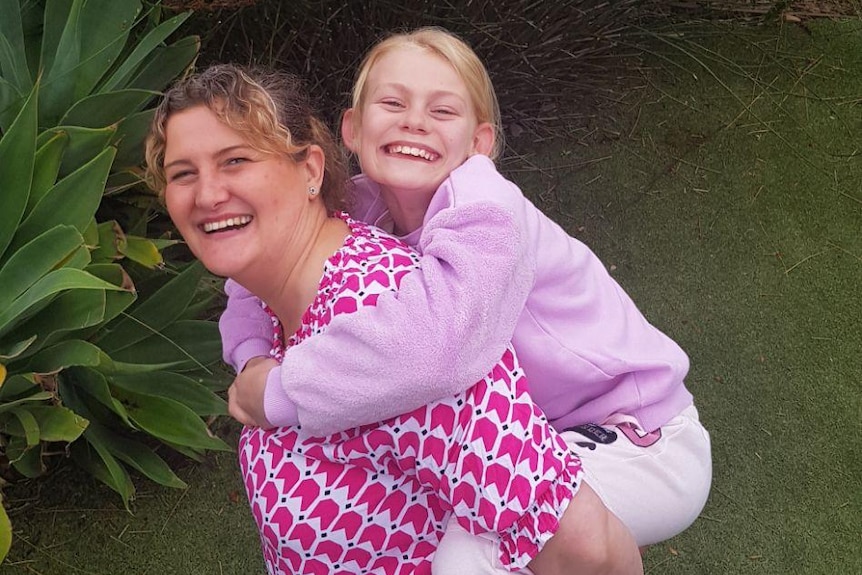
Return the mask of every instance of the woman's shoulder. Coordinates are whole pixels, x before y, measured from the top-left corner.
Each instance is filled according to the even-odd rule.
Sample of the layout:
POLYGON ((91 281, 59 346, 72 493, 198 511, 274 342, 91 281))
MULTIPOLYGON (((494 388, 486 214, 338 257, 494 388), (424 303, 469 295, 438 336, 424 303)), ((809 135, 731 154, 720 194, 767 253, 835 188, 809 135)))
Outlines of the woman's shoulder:
POLYGON ((345 214, 340 214, 349 227, 351 233, 340 253, 339 265, 356 273, 364 271, 373 271, 380 268, 390 269, 394 271, 401 269, 412 269, 418 266, 419 256, 415 250, 398 238, 376 227, 354 219, 345 214))

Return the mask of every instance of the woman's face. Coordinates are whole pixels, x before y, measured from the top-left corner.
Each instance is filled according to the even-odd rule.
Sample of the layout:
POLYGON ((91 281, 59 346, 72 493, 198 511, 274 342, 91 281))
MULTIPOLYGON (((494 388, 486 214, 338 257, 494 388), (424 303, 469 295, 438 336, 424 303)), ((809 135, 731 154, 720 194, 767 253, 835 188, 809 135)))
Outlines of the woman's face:
POLYGON ((166 123, 165 172, 166 181, 165 200, 171 218, 193 253, 212 273, 222 276, 237 277, 256 270, 265 271, 278 263, 285 246, 289 246, 313 202, 307 192, 309 186, 319 187, 320 183, 305 162, 296 164, 286 157, 254 150, 240 133, 227 126, 206 106, 201 105, 172 114, 166 123))
POLYGON ((363 111, 351 110, 345 115, 343 129, 345 144, 357 155, 363 172, 385 189, 401 197, 408 195, 428 200, 447 176, 473 153, 489 153, 493 140, 493 129, 488 123, 478 123, 466 85, 451 65, 442 58, 424 49, 413 46, 404 46, 386 53, 374 63, 369 73, 366 86, 367 96, 363 111), (357 126, 355 114, 361 114, 361 127, 357 126))

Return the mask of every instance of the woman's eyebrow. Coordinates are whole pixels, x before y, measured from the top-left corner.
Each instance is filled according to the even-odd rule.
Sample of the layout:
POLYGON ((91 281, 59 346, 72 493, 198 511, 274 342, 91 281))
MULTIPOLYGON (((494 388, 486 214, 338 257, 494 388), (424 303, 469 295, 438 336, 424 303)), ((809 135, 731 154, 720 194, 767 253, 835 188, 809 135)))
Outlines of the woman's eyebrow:
MULTIPOLYGON (((245 144, 236 144, 238 145, 229 146, 219 150, 213 154, 213 157, 219 157, 240 150, 244 150, 251 149, 251 147, 245 144)), ((170 167, 181 164, 193 164, 191 160, 184 158, 180 158, 164 164, 164 169, 168 169, 170 167)))

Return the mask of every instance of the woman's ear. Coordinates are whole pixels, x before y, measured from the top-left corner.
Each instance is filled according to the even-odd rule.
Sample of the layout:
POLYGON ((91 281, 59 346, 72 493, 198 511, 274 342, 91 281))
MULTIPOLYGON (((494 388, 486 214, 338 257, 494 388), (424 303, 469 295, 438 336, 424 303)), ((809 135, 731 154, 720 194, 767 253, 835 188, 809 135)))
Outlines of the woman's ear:
POLYGON ((307 151, 303 164, 307 174, 307 186, 320 189, 324 178, 325 160, 325 154, 321 147, 316 145, 310 145, 307 151))
POLYGON ((473 153, 484 154, 482 155, 490 156, 494 146, 495 140, 495 131, 493 125, 487 122, 483 122, 478 125, 473 137, 473 153))
POLYGON ((349 108, 343 113, 341 121, 341 130, 342 140, 346 148, 356 154, 359 143, 359 131, 355 123, 356 118, 354 108, 349 108))

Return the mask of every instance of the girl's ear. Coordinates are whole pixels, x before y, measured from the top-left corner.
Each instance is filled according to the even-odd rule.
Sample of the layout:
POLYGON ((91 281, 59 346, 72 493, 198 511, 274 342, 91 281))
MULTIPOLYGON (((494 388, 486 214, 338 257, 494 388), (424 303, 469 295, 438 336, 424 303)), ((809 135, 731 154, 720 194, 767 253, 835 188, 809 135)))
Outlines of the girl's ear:
POLYGON ((359 131, 355 125, 355 108, 349 108, 343 113, 341 123, 341 130, 342 140, 346 148, 352 152, 357 153, 359 142, 359 131))
POLYGON ((325 154, 320 146, 312 145, 307 149, 306 157, 303 163, 307 176, 307 186, 320 189, 324 178, 325 160, 325 154))
POLYGON ((478 125, 473 137, 473 153, 484 154, 482 155, 490 156, 494 146, 495 140, 495 131, 493 125, 487 122, 483 122, 478 125))

